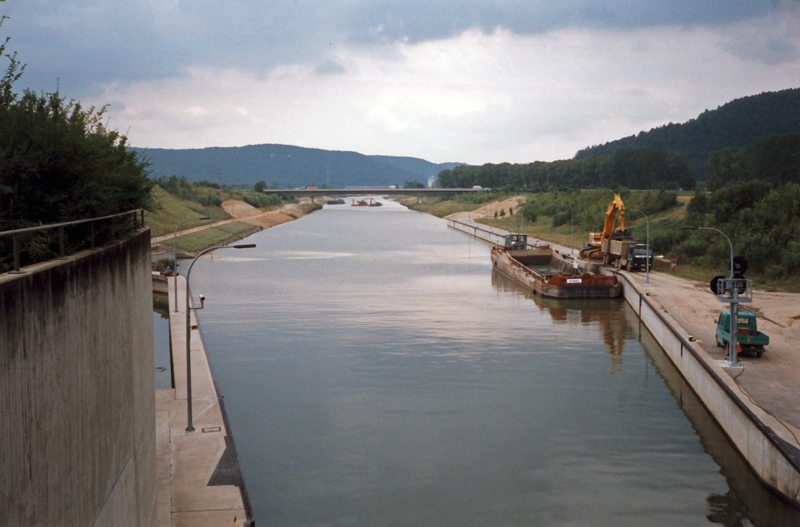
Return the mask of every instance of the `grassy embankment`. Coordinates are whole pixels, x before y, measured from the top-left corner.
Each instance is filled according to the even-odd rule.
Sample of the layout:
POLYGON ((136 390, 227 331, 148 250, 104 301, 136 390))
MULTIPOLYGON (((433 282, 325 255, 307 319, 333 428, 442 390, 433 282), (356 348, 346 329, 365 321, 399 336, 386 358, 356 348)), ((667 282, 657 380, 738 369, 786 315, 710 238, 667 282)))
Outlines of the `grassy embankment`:
MULTIPOLYGON (((258 209, 265 212, 278 209, 285 203, 296 203, 296 200, 286 200, 278 196, 266 197, 250 191, 235 191, 205 187, 193 187, 191 193, 173 194, 156 185, 153 190, 155 210, 145 215, 145 224, 151 228, 152 238, 173 233, 182 219, 197 217, 210 217, 213 223, 232 219, 231 214, 222 208, 221 203, 229 199, 243 200, 258 205, 258 209)), ((197 252, 215 245, 225 244, 258 231, 260 227, 241 221, 230 221, 198 232, 186 234, 177 238, 177 249, 188 252, 197 252)), ((181 231, 211 223, 206 221, 187 221, 183 223, 181 231)), ((300 204, 301 211, 306 214, 320 207, 318 204, 300 204)), ((172 245, 172 238, 165 244, 172 245)))
MULTIPOLYGON (((503 209, 505 214, 480 218, 475 221, 513 232, 524 232, 532 237, 564 246, 569 248, 571 242, 570 211, 564 207, 566 222, 554 227, 553 216, 539 214, 535 221, 523 220, 521 206, 515 210, 503 209)), ((456 211, 473 211, 491 201, 503 201, 512 197, 521 195, 530 201, 538 198, 535 194, 518 194, 492 192, 486 194, 483 202, 480 196, 469 196, 469 201, 465 197, 445 198, 425 198, 422 204, 408 201, 404 203, 411 209, 432 214, 438 217, 445 217, 456 211)), ((660 231, 671 231, 689 224, 685 223, 686 206, 691 198, 689 194, 678 195, 678 206, 648 216, 651 242, 660 231)), ((679 260, 675 274, 707 284, 714 276, 721 275, 727 276, 729 269, 729 259, 712 266, 686 262, 679 260)), ((755 288, 770 291, 800 292, 800 281, 795 277, 779 280, 772 280, 762 275, 748 272, 747 278, 751 280, 755 288)), ((641 214, 629 212, 626 218, 626 225, 636 239, 646 240, 647 222, 641 214)), ((576 220, 574 231, 574 248, 579 251, 588 240, 590 230, 581 227, 576 220)), ((652 270, 670 272, 668 264, 656 261, 652 270)), ((655 255, 671 258, 670 252, 659 253, 655 255)), ((601 220, 598 220, 595 232, 602 229, 601 220)))
MULTIPOLYGON (((231 215, 219 205, 203 205, 196 201, 181 198, 167 192, 157 185, 153 190, 155 210, 145 215, 145 224, 151 228, 151 236, 155 237, 174 233, 176 227, 182 219, 197 217, 210 217, 212 222, 218 222, 231 219, 231 215)), ((195 252, 214 245, 223 244, 227 241, 250 232, 255 232, 258 228, 242 222, 231 222, 198 232, 177 237, 177 246, 180 251, 195 252)), ((184 221, 181 230, 191 229, 211 222, 206 221, 184 221)), ((230 199, 227 195, 224 199, 230 199)))

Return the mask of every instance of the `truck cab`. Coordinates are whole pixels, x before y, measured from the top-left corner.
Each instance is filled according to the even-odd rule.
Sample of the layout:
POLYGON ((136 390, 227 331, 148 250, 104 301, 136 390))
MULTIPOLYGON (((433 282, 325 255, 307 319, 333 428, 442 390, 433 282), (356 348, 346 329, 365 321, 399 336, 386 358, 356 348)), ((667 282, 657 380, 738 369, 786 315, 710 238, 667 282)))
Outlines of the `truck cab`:
MULTIPOLYGON (((738 313, 737 320, 737 341, 742 352, 751 352, 760 357, 765 351, 765 346, 769 344, 769 336, 758 330, 756 316, 751 313, 738 313)), ((731 321, 729 312, 721 312, 718 317, 716 328, 716 343, 718 347, 726 347, 730 341, 730 323, 731 321)))
POLYGON ((649 265, 652 269, 653 263, 653 254, 652 249, 645 244, 631 244, 628 251, 628 270, 644 269, 647 267, 649 259, 649 265))
POLYGON ((602 250, 603 254, 603 262, 606 264, 613 264, 618 269, 633 271, 646 268, 649 259, 651 268, 653 263, 653 256, 652 249, 646 244, 635 241, 632 239, 612 239, 603 240, 602 250))

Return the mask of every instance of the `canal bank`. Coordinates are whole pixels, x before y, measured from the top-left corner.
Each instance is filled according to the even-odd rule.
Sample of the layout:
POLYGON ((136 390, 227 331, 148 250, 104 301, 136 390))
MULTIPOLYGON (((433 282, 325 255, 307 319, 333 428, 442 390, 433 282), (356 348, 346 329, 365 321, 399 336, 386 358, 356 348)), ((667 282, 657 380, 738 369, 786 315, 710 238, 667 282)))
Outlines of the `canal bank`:
MULTIPOLYGON (((170 333, 172 356, 173 388, 156 390, 156 415, 157 525, 177 527, 214 527, 222 525, 253 525, 252 510, 239 466, 238 457, 225 410, 223 398, 214 381, 202 336, 195 317, 192 312, 190 346, 193 431, 187 431, 188 419, 186 361, 186 313, 185 302, 177 302, 173 294, 175 277, 169 277, 166 292, 169 296, 170 333)), ((186 297, 186 284, 183 276, 178 276, 178 300, 186 297)))
MULTIPOLYGON (((153 272, 153 290, 168 297, 171 359, 172 388, 156 389, 157 471, 158 477, 157 502, 157 525, 175 527, 232 525, 247 526, 255 525, 252 509, 239 464, 236 449, 222 396, 213 377, 201 332, 195 314, 191 313, 191 383, 194 432, 187 432, 188 416, 187 392, 186 333, 186 284, 184 276, 169 277, 153 272), (177 308, 174 293, 177 289, 177 308)), ((298 219, 318 209, 305 204, 288 204, 275 211, 263 212, 241 201, 230 200, 223 204, 233 217, 228 220, 184 230, 182 234, 190 234, 238 221, 253 225, 252 229, 232 238, 225 243, 298 219)), ((163 244, 173 241, 174 234, 153 238, 152 245, 171 257, 171 247, 163 244)), ((181 257, 190 258, 196 254, 177 251, 181 257)))
POLYGON ((151 241, 154 262, 160 258, 170 258, 176 251, 178 259, 185 259, 192 258, 202 250, 213 245, 226 245, 249 236, 261 230, 281 225, 302 217, 319 209, 320 205, 316 205, 302 199, 299 203, 289 203, 276 210, 262 211, 240 200, 229 200, 223 203, 223 207, 232 217, 212 223, 183 229, 178 233, 171 233, 153 237, 151 241), (210 230, 223 231, 216 234, 208 234, 204 241, 193 243, 192 251, 174 247, 175 240, 184 236, 196 235, 210 230), (224 228, 236 225, 248 225, 249 228, 236 230, 229 232, 224 228))
MULTIPOLYGON (((728 367, 724 351, 718 350, 714 344, 714 319, 728 305, 718 302, 707 286, 663 273, 650 272, 649 284, 643 273, 617 272, 624 287, 625 299, 705 406, 743 458, 760 480, 796 506, 800 505, 800 410, 796 396, 800 390, 800 355, 796 343, 800 340, 799 313, 793 312, 800 304, 796 295, 755 292, 751 309, 759 313, 765 332, 775 337, 762 358, 741 357, 740 364, 735 368, 728 367)), ((447 222, 450 227, 494 244, 506 232, 468 221, 451 219, 447 222)), ((568 253, 570 249, 558 247, 562 251, 568 253)))

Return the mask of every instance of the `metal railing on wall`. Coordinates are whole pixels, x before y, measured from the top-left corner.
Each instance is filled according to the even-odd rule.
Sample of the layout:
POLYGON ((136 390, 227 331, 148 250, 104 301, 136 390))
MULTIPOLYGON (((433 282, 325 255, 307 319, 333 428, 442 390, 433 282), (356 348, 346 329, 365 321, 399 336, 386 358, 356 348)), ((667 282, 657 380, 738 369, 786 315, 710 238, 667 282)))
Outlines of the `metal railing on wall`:
POLYGON ((139 229, 139 225, 144 226, 144 209, 135 209, 130 211, 94 218, 26 228, 0 232, 0 239, 12 237, 13 251, 13 272, 20 273, 20 236, 28 234, 56 229, 58 229, 58 248, 59 257, 66 257, 66 239, 65 228, 71 226, 87 224, 88 223, 90 227, 89 237, 90 248, 94 248, 95 244, 95 223, 109 220, 115 218, 127 216, 131 217, 133 221, 133 230, 139 229))

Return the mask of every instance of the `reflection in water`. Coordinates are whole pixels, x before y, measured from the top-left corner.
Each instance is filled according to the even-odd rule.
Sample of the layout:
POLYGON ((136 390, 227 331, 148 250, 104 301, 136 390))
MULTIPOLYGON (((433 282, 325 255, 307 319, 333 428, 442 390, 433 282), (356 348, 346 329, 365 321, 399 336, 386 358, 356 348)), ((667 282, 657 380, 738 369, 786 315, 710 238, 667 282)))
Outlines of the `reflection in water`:
MULTIPOLYGON (((721 473, 726 479, 730 489, 724 493, 710 493, 706 499, 708 509, 707 520, 728 527, 746 527, 751 525, 761 527, 791 527, 800 525, 800 512, 793 506, 786 503, 762 484, 733 446, 693 391, 667 357, 645 326, 640 326, 642 332, 640 338, 653 364, 697 433, 705 451, 719 464, 721 473)), ((633 309, 626 305, 625 313, 633 327, 637 317, 633 309)))
POLYGON ((168 298, 167 294, 153 291, 153 313, 155 365, 155 385, 156 389, 172 388, 173 384, 170 351, 169 314, 168 298))
POLYGON ((726 493, 709 493, 706 499, 708 509, 707 518, 709 522, 729 527, 788 527, 800 525, 800 511, 780 499, 761 483, 724 434, 690 387, 672 364, 645 326, 641 325, 633 309, 621 299, 605 300, 566 300, 546 298, 524 290, 511 280, 495 271, 492 275, 492 285, 503 292, 517 293, 532 301, 550 316, 555 324, 565 324, 578 320, 582 326, 597 325, 602 339, 612 357, 612 373, 621 373, 623 345, 631 329, 636 327, 647 354, 699 436, 704 449, 719 465, 730 487, 726 493))
POLYGON ((746 507, 739 499, 735 491, 731 490, 724 494, 710 494, 706 500, 709 508, 708 520, 712 523, 723 525, 726 527, 745 527, 750 525, 746 517, 746 507))
POLYGON ((516 292, 525 297, 533 300, 536 305, 549 315, 555 324, 565 324, 573 322, 576 316, 580 324, 584 326, 599 324, 601 328, 601 333, 600 337, 606 346, 611 357, 611 375, 621 372, 624 343, 628 333, 629 324, 624 317, 620 308, 624 301, 623 299, 556 299, 537 295, 520 287, 512 280, 494 270, 492 274, 492 285, 496 288, 505 292, 516 292))
POLYGON ((168 294, 155 291, 153 293, 153 312, 159 314, 162 319, 169 319, 168 294))
POLYGON ((586 303, 529 298, 518 288, 492 276, 488 245, 447 228, 442 221, 389 204, 366 214, 356 208, 324 209, 300 220, 249 237, 257 246, 247 260, 198 261, 191 281, 207 295, 206 307, 200 315, 207 349, 227 407, 257 521, 269 525, 439 526, 708 525, 708 496, 725 496, 732 488, 747 507, 747 518, 758 526, 773 525, 760 520, 777 518, 781 504, 745 487, 713 461, 736 455, 725 442, 708 438, 701 426, 714 426, 706 416, 694 431, 675 401, 686 407, 686 396, 673 395, 651 370, 661 351, 638 332, 635 315, 621 300, 586 303))

